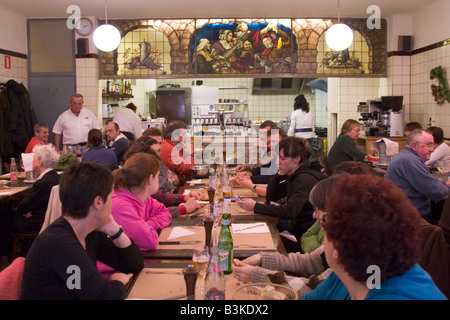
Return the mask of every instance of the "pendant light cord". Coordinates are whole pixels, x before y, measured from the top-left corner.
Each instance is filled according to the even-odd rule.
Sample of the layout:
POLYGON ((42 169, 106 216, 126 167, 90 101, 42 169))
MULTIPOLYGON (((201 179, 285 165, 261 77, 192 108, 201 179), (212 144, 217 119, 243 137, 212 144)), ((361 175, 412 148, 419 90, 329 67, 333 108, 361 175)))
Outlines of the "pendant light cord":
POLYGON ((338 0, 338 25, 340 22, 340 0, 338 0))
POLYGON ((106 24, 108 24, 107 9, 107 0, 105 0, 105 16, 106 24))

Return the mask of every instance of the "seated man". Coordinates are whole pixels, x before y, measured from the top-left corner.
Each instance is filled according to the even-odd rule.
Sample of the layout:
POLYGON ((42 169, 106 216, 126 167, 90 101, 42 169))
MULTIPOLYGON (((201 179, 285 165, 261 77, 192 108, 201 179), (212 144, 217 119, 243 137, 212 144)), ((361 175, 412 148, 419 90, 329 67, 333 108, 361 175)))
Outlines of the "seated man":
POLYGON ((430 155, 434 150, 434 142, 432 134, 421 129, 414 129, 407 137, 407 143, 404 149, 399 152, 392 160, 387 170, 385 177, 393 181, 406 195, 417 209, 420 215, 426 220, 433 223, 430 200, 439 201, 447 198, 450 191, 450 182, 445 183, 432 176, 425 162, 430 159, 430 155))
POLYGON ((49 144, 48 140, 49 134, 49 129, 47 125, 42 123, 36 123, 34 127, 34 132, 35 136, 31 139, 25 150, 25 153, 31 153, 33 152, 33 148, 37 145, 47 145, 49 144))
POLYGON ((408 136, 410 132, 416 129, 422 129, 422 127, 420 123, 416 122, 410 122, 405 125, 404 134, 405 137, 408 136))
POLYGON ((189 141, 185 142, 185 135, 187 126, 184 122, 177 120, 173 120, 166 126, 164 134, 164 141, 162 142, 160 158, 167 168, 175 173, 178 177, 180 185, 184 185, 185 181, 194 175, 190 168, 194 165, 194 158, 192 154, 186 154, 185 150, 184 150, 187 143, 192 143, 189 141))
POLYGON ((108 148, 112 149, 115 153, 117 158, 118 163, 120 164, 124 162, 124 155, 127 151, 129 147, 129 140, 124 134, 120 132, 119 125, 112 121, 107 121, 105 127, 105 129, 108 141, 108 148))
POLYGON ((126 286, 133 273, 140 271, 143 267, 142 255, 138 247, 123 231, 111 216, 113 185, 113 177, 111 172, 107 167, 94 163, 76 163, 65 170, 60 179, 60 194, 63 216, 57 219, 36 238, 26 258, 22 283, 22 299, 63 299, 67 300, 78 299, 124 299, 126 295, 126 286), (107 280, 99 273, 96 265, 97 259, 119 271, 115 273, 107 280))
POLYGON ((335 166, 340 163, 346 161, 350 161, 354 160, 358 161, 362 161, 366 158, 366 154, 360 151, 357 147, 354 141, 357 139, 360 133, 360 123, 352 119, 347 119, 344 123, 341 129, 341 133, 336 140, 329 151, 328 156, 328 168, 331 173, 335 166))

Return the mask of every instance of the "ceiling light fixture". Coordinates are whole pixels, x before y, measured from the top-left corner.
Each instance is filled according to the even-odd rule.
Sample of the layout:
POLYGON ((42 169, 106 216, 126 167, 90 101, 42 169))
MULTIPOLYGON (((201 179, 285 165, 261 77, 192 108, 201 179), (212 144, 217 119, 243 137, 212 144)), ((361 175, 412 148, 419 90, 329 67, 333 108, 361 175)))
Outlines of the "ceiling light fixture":
POLYGON ((353 40, 353 33, 351 29, 345 24, 340 24, 340 0, 338 0, 338 23, 333 25, 327 30, 325 38, 327 43, 330 48, 337 51, 341 51, 347 49, 351 44, 353 40))
POLYGON ((93 40, 96 47, 100 50, 106 52, 112 51, 116 49, 119 45, 121 40, 121 36, 119 30, 115 27, 109 24, 108 25, 107 10, 107 0, 105 0, 105 17, 106 23, 97 27, 93 35, 93 40))

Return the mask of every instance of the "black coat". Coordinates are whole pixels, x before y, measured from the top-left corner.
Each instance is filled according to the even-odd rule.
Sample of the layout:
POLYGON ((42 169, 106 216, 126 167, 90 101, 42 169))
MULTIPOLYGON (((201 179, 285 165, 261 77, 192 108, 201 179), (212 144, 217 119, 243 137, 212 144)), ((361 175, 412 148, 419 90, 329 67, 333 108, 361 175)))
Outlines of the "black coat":
POLYGON ((40 179, 35 182, 19 205, 17 213, 21 215, 16 222, 16 229, 21 232, 28 233, 38 233, 40 230, 44 221, 50 195, 52 187, 59 184, 60 175, 54 170, 48 172, 40 179), (32 217, 28 218, 21 217, 22 215, 27 213, 31 212, 32 217))
POLYGON ((14 80, 9 80, 6 84, 7 96, 10 110, 9 111, 8 127, 15 150, 16 155, 19 155, 24 152, 30 140, 34 135, 33 127, 37 120, 33 109, 31 106, 30 97, 28 91, 22 83, 18 83, 14 80))

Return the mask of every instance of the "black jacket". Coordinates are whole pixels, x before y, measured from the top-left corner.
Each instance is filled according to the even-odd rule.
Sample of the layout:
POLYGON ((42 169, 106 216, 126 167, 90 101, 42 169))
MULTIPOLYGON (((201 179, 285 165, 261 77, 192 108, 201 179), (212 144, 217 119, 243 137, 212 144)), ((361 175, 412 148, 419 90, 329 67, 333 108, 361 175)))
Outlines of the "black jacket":
POLYGON ((34 131, 33 127, 37 120, 34 110, 31 106, 30 97, 28 91, 22 83, 18 83, 14 80, 9 80, 6 84, 7 95, 9 106, 8 127, 15 150, 15 154, 19 155, 24 151, 30 140, 34 135, 34 131))
POLYGON ((299 242, 301 236, 314 222, 312 215, 314 210, 312 206, 309 202, 309 194, 311 190, 317 182, 325 178, 324 174, 316 169, 315 165, 307 163, 302 165, 290 176, 282 176, 275 174, 268 184, 266 198, 267 204, 258 203, 255 205, 254 212, 260 214, 278 217, 278 229, 280 232, 287 230, 292 234, 296 236, 299 242), (278 205, 269 203, 274 202, 281 203, 278 205))
POLYGON ((19 223, 16 227, 20 232, 29 233, 38 233, 40 230, 44 221, 50 195, 52 187, 59 184, 60 175, 54 170, 48 172, 40 179, 35 182, 19 205, 18 209, 18 213, 22 215, 31 212, 31 218, 23 218, 18 221, 19 223))

